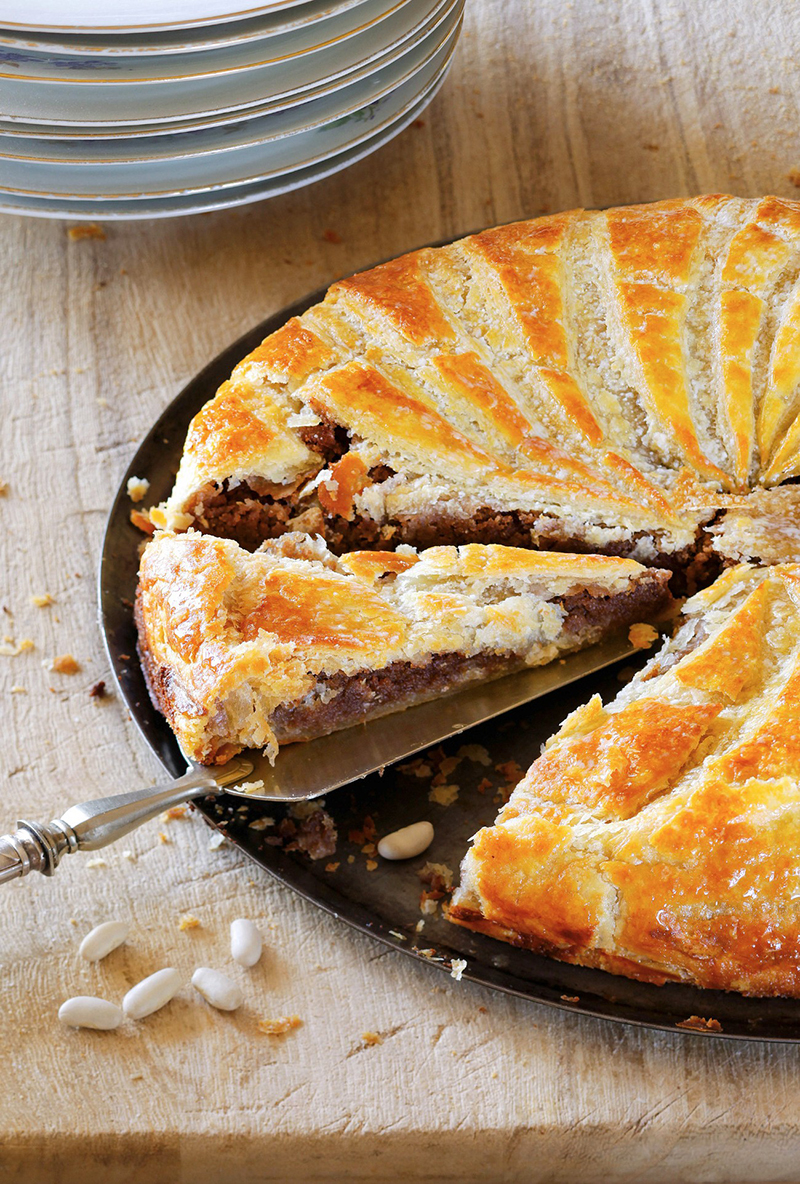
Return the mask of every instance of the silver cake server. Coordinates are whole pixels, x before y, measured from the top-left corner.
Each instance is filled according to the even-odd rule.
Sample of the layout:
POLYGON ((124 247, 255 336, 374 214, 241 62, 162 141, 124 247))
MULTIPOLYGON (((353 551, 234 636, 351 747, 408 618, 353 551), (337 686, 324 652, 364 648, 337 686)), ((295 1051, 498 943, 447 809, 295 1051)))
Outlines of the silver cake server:
POLYGON ((44 825, 20 820, 14 833, 0 837, 0 881, 16 879, 34 870, 52 876, 64 854, 101 849, 168 808, 195 798, 224 792, 253 800, 290 803, 314 799, 407 757, 632 655, 635 651, 623 635, 551 663, 474 685, 462 691, 310 741, 291 744, 281 749, 273 766, 263 754, 252 749, 221 766, 205 767, 189 760, 186 775, 147 789, 95 799, 70 807, 63 816, 44 825))

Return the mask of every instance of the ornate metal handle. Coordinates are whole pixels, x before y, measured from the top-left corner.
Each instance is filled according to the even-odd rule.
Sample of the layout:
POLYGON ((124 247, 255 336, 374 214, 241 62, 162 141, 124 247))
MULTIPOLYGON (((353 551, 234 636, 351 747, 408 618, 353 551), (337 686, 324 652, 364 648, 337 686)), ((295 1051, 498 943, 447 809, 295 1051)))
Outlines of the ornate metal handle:
POLYGON ((221 769, 212 770, 194 765, 184 776, 165 784, 134 792, 95 799, 70 807, 63 816, 44 825, 20 820, 14 833, 0 836, 0 882, 24 876, 34 870, 49 876, 53 874, 64 854, 81 850, 94 850, 104 847, 169 807, 202 795, 213 794, 248 775, 252 768, 249 762, 237 758, 221 769))

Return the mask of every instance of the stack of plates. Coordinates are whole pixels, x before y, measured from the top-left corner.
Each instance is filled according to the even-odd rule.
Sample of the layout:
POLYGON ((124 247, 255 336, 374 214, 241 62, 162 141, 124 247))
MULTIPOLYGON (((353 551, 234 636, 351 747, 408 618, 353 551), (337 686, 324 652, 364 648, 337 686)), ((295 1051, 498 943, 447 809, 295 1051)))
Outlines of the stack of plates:
POLYGON ((276 0, 241 9, 242 0, 144 0, 115 5, 105 0, 5 0, 0 7, 0 210, 38 216, 83 219, 147 218, 201 212, 259 200, 325 178, 375 150, 416 118, 443 81, 460 29, 465 0, 276 0))

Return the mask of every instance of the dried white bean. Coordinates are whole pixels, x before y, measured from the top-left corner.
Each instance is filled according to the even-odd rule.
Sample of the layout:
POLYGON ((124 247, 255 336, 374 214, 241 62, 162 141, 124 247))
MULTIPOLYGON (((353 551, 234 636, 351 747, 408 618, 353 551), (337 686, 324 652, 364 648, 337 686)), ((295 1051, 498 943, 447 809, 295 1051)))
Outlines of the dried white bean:
POLYGON ((238 984, 219 971, 211 968, 202 967, 195 970, 191 980, 192 984, 208 1003, 219 1010, 232 1011, 241 1006, 243 1002, 243 993, 238 984))
POLYGON ((96 962, 104 958, 126 940, 130 930, 129 923, 122 921, 108 921, 98 925, 89 932, 83 939, 79 948, 80 955, 91 962, 96 962))
POLYGON ((434 838, 434 829, 431 823, 426 821, 421 821, 402 828, 383 837, 379 842, 377 848, 379 854, 384 858, 390 860, 404 860, 419 855, 429 847, 434 838))
POLYGON ((252 967, 259 961, 262 951, 262 935, 254 923, 250 919, 239 918, 231 922, 231 954, 235 962, 245 967, 252 967))
POLYGON ((134 1019, 141 1019, 157 1011, 172 999, 182 985, 182 975, 175 968, 165 968, 152 974, 131 988, 124 997, 122 1005, 125 1014, 134 1019))
POLYGON ((122 1019, 122 1012, 118 1006, 99 997, 83 996, 76 996, 65 1001, 58 1010, 58 1017, 61 1022, 69 1026, 99 1030, 112 1030, 118 1027, 122 1019))

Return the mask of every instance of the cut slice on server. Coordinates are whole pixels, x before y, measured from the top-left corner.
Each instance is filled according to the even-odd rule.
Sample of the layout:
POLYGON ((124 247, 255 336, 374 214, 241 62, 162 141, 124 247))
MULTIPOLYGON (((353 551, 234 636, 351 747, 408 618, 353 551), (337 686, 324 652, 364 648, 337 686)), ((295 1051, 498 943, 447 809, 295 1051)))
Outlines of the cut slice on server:
POLYGON ((289 534, 251 555, 235 543, 191 532, 157 534, 143 553, 136 609, 141 659, 153 700, 169 721, 187 755, 203 763, 223 762, 246 746, 276 752, 280 743, 314 737, 457 690, 467 683, 549 661, 562 653, 584 647, 623 627, 663 612, 670 602, 667 573, 613 557, 540 553, 500 546, 433 547, 421 553, 405 547, 395 552, 355 552, 336 558, 319 539, 289 534))

